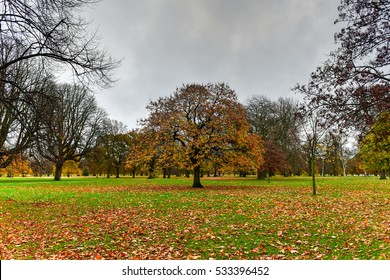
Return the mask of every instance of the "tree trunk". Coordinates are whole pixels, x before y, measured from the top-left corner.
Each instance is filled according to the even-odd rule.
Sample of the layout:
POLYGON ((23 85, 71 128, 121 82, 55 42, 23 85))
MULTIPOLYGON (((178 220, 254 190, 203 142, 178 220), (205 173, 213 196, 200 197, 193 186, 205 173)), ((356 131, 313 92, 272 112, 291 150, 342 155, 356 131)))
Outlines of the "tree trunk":
POLYGON ((167 169, 165 168, 163 168, 163 177, 164 179, 167 178, 167 169))
POLYGON ((386 172, 384 169, 380 171, 380 180, 385 180, 386 178, 386 172))
POLYGON ((312 159, 311 166, 312 179, 313 195, 317 195, 316 185, 315 172, 315 151, 312 151, 311 161, 312 159))
POLYGON ((257 180, 261 180, 262 178, 261 170, 259 169, 257 169, 257 180))
POLYGON ((200 176, 201 170, 200 166, 196 166, 195 168, 194 166, 194 175, 193 186, 191 187, 196 188, 203 188, 203 186, 200 181, 200 176))
POLYGON ((61 180, 61 179, 63 164, 62 162, 58 162, 60 163, 56 163, 55 168, 55 175, 54 180, 57 181, 61 180))
POLYGON ((116 178, 119 178, 120 176, 120 168, 118 167, 116 167, 116 178))
POLYGON ((153 157, 150 161, 149 163, 148 174, 148 179, 153 179, 157 178, 157 175, 155 169, 157 159, 153 157))
POLYGON ((271 173, 270 175, 271 171, 269 169, 268 171, 267 175, 268 173, 267 179, 268 183, 270 183, 270 179, 271 173))
POLYGON ((132 173, 132 177, 135 178, 136 170, 137 169, 133 168, 132 173))

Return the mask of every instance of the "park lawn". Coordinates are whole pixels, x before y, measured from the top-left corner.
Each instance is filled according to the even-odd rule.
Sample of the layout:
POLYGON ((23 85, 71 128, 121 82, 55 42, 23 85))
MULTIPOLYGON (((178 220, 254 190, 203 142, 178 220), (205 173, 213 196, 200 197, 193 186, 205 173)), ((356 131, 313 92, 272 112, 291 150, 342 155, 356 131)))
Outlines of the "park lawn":
POLYGON ((192 189, 190 179, 178 178, 149 180, 142 178, 101 179, 77 177, 64 179, 58 183, 46 178, 0 178, 0 259, 385 259, 390 260, 390 181, 374 177, 318 178, 318 196, 311 196, 311 181, 308 177, 273 178, 270 183, 249 178, 203 178, 204 189, 192 189))

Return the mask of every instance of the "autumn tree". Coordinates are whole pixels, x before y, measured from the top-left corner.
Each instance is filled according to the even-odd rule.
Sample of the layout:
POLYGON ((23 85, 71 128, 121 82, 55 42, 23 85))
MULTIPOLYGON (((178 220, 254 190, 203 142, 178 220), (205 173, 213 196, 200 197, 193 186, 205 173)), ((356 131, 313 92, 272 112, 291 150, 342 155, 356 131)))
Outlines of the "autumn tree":
POLYGON ((36 138, 35 145, 42 156, 55 164, 55 180, 60 180, 63 166, 66 161, 72 160, 77 162, 94 147, 97 136, 101 133, 101 129, 102 123, 106 116, 105 112, 97 106, 96 100, 86 87, 75 85, 64 84, 60 85, 53 85, 52 91, 47 93, 47 97, 42 102, 42 106, 46 106, 46 114, 42 116, 41 123, 41 127, 36 134, 36 138))
POLYGON ((193 169, 194 175, 193 188, 199 188, 203 187, 200 181, 201 169, 202 163, 210 159, 216 155, 216 151, 225 156, 234 150, 240 138, 245 138, 248 134, 249 127, 245 118, 243 107, 238 103, 236 94, 228 85, 221 83, 219 84, 188 84, 176 89, 174 93, 168 97, 161 97, 156 101, 152 101, 147 107, 150 113, 148 118, 142 121, 142 126, 152 128, 162 138, 179 143, 181 148, 181 153, 191 165, 193 169))
POLYGON ((79 167, 79 162, 77 162, 73 160, 69 160, 65 162, 62 169, 62 173, 65 174, 66 174, 67 177, 69 177, 73 174, 77 175, 81 175, 81 170, 79 167))
POLYGON ((2 175, 6 175, 7 177, 20 176, 24 177, 27 175, 32 173, 31 164, 31 163, 27 154, 23 152, 18 155, 14 157, 12 162, 4 168, 0 168, 0 176, 2 175))
POLYGON ((105 148, 100 145, 95 145, 81 160, 80 164, 83 169, 86 173, 90 174, 94 174, 97 178, 106 172, 107 172, 107 166, 105 158, 106 154, 105 148))
POLYGON ((145 149, 145 144, 143 136, 141 131, 137 129, 134 129, 129 132, 128 131, 129 146, 126 155, 125 164, 126 168, 130 169, 132 173, 133 178, 135 177, 137 169, 144 164, 144 160, 147 155, 150 151, 150 149, 145 149))
POLYGON ((339 16, 335 23, 342 24, 341 30, 334 35, 338 48, 329 54, 329 59, 312 74, 309 84, 303 86, 299 85, 294 89, 304 94, 312 107, 323 108, 324 115, 327 119, 331 118, 335 122, 342 123, 346 127, 353 126, 364 133, 375 121, 381 113, 390 110, 390 76, 389 67, 390 59, 389 50, 390 30, 389 26, 390 16, 390 2, 386 0, 373 1, 355 0, 342 0, 339 8, 339 16))
POLYGON ((268 183, 270 181, 270 177, 278 170, 282 168, 287 165, 285 153, 273 142, 269 140, 265 143, 264 163, 258 173, 258 179, 264 179, 265 175, 266 175, 268 179, 268 183))
POLYGON ((390 112, 384 112, 373 125, 360 143, 360 156, 362 157, 364 164, 372 169, 380 171, 380 179, 386 179, 386 171, 390 171, 390 112))
POLYGON ((107 119, 103 122, 102 133, 97 140, 97 145, 102 147, 104 151, 104 156, 99 161, 105 161, 107 169, 107 178, 109 178, 111 173, 112 166, 116 172, 116 178, 119 178, 120 169, 124 167, 126 156, 129 146, 129 138, 128 138, 126 125, 121 122, 114 120, 107 119))
POLYGON ((228 166, 233 164, 236 170, 238 169, 240 176, 246 176, 248 171, 256 171, 258 175, 259 175, 265 164, 265 153, 264 144, 262 138, 258 134, 250 133, 245 137, 239 139, 234 152, 224 159, 222 166, 228 166))
POLYGON ((40 155, 39 153, 34 147, 30 147, 28 150, 28 154, 32 171, 34 175, 34 176, 38 176, 40 177, 45 174, 45 175, 49 176, 53 173, 54 167, 53 163, 40 155))

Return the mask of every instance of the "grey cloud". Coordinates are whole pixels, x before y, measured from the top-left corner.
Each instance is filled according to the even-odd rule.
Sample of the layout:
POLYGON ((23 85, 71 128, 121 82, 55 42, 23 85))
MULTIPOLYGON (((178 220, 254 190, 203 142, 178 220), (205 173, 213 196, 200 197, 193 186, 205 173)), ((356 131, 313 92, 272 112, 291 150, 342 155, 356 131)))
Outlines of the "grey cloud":
POLYGON ((137 118, 146 117, 145 107, 149 101, 161 96, 170 94, 176 87, 189 82, 228 82, 237 93, 242 101, 254 94, 263 94, 272 97, 289 96, 293 94, 288 90, 296 83, 307 81, 309 75, 321 61, 325 60, 325 55, 334 48, 333 35, 338 28, 332 24, 337 16, 338 0, 236 0, 200 0, 194 1, 172 0, 120 0, 112 1, 104 0, 97 5, 94 10, 88 11, 87 16, 94 21, 94 27, 98 26, 102 42, 113 56, 125 59, 117 74, 119 81, 116 86, 98 95, 99 100, 113 118, 124 122, 133 128, 137 118))

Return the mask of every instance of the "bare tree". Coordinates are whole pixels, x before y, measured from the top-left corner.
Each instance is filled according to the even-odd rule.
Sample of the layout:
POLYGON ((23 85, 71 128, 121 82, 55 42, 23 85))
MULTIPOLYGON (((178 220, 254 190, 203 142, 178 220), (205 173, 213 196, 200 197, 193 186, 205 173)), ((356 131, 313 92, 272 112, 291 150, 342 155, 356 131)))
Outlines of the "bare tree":
POLYGON ((98 2, 94 0, 13 0, 0 0, 0 43, 5 43, 20 50, 12 57, 0 64, 0 70, 6 69, 16 63, 26 60, 42 63, 47 68, 66 65, 72 69, 75 75, 85 81, 92 81, 102 86, 109 86, 112 81, 112 71, 118 66, 117 62, 107 55, 105 51, 101 50, 96 35, 88 32, 88 22, 79 15, 85 6, 98 2))
POLYGON ((318 152, 318 146, 321 140, 330 127, 325 124, 322 118, 322 112, 315 110, 308 109, 308 107, 302 107, 300 111, 301 111, 302 121, 303 143, 303 147, 308 157, 309 169, 312 179, 312 183, 313 195, 317 195, 316 176, 316 160, 318 152))
POLYGON ((97 106, 94 96, 90 94, 87 88, 81 86, 64 84, 54 86, 53 91, 49 93, 50 97, 45 99, 42 104, 46 109, 46 114, 41 117, 41 128, 36 135, 36 146, 39 152, 42 156, 55 164, 55 180, 60 180, 62 171, 63 164, 67 161, 72 160, 77 162, 94 147, 96 139, 101 131, 102 122, 106 117, 105 112, 97 106))
POLYGON ((363 135, 382 113, 390 110, 390 74, 389 70, 390 60, 389 50, 390 30, 389 26, 390 14, 390 1, 386 0, 369 1, 361 0, 341 0, 339 7, 339 17, 335 23, 344 23, 344 27, 335 35, 335 40, 339 47, 329 55, 329 59, 313 72, 309 84, 302 86, 298 85, 295 90, 304 94, 312 106, 324 108, 328 119, 332 118, 334 122, 338 122, 348 128, 354 125, 363 135))
POLYGON ((254 96, 247 101, 245 108, 246 115, 252 131, 260 136, 265 141, 266 157, 265 156, 266 165, 275 169, 279 170, 286 175, 291 171, 287 169, 297 169, 299 154, 299 123, 296 117, 297 116, 298 104, 293 99, 285 98, 280 98, 276 101, 273 101, 264 96, 254 96))
MULTIPOLYGON (((33 64, 28 61, 20 61, 6 68, 0 70, 0 167, 6 167, 12 162, 13 158, 30 145, 32 136, 39 126, 39 110, 36 105, 36 101, 38 97, 47 87, 48 79, 42 73, 38 65, 33 64)), ((18 48, 14 48, 3 43, 0 47, 0 64, 6 61, 18 51, 18 48)))
POLYGON ((41 106, 37 102, 48 91, 46 87, 50 84, 51 76, 59 67, 71 70, 84 85, 91 84, 106 88, 113 82, 112 73, 119 63, 107 55, 105 51, 100 48, 95 34, 91 34, 88 30, 88 22, 82 19, 79 15, 83 8, 97 1, 91 0, 0 0, 0 129, 0 166, 4 167, 11 163, 14 155, 31 145, 32 137, 39 126, 41 106))

